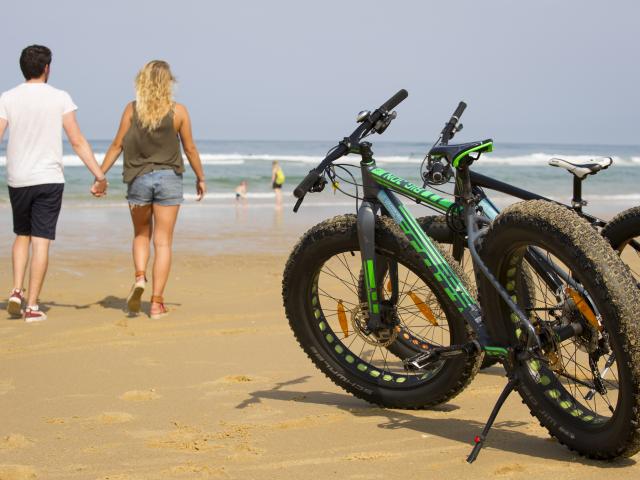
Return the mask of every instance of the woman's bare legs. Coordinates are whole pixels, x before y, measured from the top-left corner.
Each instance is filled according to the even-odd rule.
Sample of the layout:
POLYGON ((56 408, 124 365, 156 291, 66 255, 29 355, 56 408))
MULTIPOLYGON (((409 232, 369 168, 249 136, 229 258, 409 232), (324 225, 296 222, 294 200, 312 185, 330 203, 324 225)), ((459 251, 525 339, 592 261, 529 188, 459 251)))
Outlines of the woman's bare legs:
MULTIPOLYGON (((152 296, 162 298, 167 281, 171 265, 173 234, 180 206, 162 206, 155 204, 153 208, 154 231, 153 235, 154 249, 155 251, 153 269, 153 291, 152 296)), ((162 305, 158 302, 152 302, 151 307, 151 315, 155 314, 162 313, 162 305)))
MULTIPOLYGON (((147 205, 130 205, 130 211, 134 229, 134 236, 132 252, 135 270, 137 272, 146 272, 148 262, 150 254, 150 243, 153 230, 152 204, 147 205)), ((135 280, 139 280, 138 276, 135 280)))

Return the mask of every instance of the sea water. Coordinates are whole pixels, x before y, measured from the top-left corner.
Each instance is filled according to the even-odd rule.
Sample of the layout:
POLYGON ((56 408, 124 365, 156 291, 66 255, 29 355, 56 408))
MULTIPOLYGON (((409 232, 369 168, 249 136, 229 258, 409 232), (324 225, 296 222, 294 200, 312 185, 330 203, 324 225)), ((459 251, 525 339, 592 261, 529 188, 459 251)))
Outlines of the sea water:
MULTIPOLYGON (((583 187, 584 196, 590 203, 588 208, 609 216, 620 210, 640 204, 640 190, 638 183, 640 168, 640 146, 570 145, 546 144, 518 144, 497 142, 492 153, 483 155, 472 167, 479 172, 559 201, 566 202, 571 200, 572 178, 565 170, 546 165, 550 158, 558 157, 573 161, 586 161, 594 157, 611 156, 614 160, 613 167, 585 180, 583 187)), ((271 162, 278 160, 286 176, 283 192, 286 206, 293 203, 292 190, 311 168, 315 167, 333 145, 331 141, 234 141, 211 140, 197 142, 208 183, 206 203, 222 207, 235 205, 234 189, 243 180, 248 183, 247 207, 273 206, 274 195, 271 185, 271 162)), ((379 165, 399 176, 422 186, 420 167, 430 144, 417 142, 374 142, 374 155, 379 165)), ((92 177, 65 142, 64 159, 66 183, 64 201, 67 207, 97 205, 88 193, 92 177)), ((102 206, 125 203, 126 186, 121 181, 122 166, 120 159, 108 174, 110 184, 108 197, 101 199, 102 206)), ((328 203, 333 207, 356 205, 353 200, 339 192, 334 196, 330 187, 323 194, 310 196, 307 203, 319 208, 328 203)), ((8 206, 5 172, 5 143, 0 148, 0 208, 8 206)), ((195 202, 195 178, 185 158, 185 203, 195 202)), ((359 183, 358 157, 350 154, 339 162, 345 163, 359 183)), ((90 141, 99 162, 110 144, 103 140, 90 141)), ((339 186, 348 193, 355 194, 355 187, 348 184, 350 176, 340 169, 345 180, 339 186)), ((499 204, 507 204, 514 200, 495 192, 491 197, 499 204)))

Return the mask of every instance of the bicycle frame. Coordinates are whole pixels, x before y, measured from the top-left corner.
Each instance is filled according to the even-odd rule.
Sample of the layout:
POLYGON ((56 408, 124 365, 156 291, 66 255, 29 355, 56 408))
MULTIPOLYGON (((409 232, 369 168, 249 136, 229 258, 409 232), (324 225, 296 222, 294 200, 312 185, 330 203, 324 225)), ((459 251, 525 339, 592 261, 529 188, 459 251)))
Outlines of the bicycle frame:
MULTIPOLYGON (((476 250, 476 243, 484 234, 486 225, 500 212, 477 185, 486 178, 473 173, 467 167, 457 168, 456 195, 463 199, 462 207, 449 200, 378 167, 374 161, 370 143, 362 142, 356 152, 362 156, 361 167, 364 194, 362 203, 358 210, 358 234, 361 251, 366 296, 369 310, 368 328, 373 332, 383 326, 382 287, 377 280, 378 266, 375 251, 375 216, 380 211, 397 223, 409 240, 412 247, 422 258, 425 266, 443 286, 445 291, 460 313, 476 334, 477 346, 489 355, 502 358, 507 357, 508 352, 504 347, 494 345, 483 320, 480 307, 431 240, 420 227, 415 218, 405 207, 394 192, 398 193, 445 213, 454 208, 464 215, 467 232, 467 246, 472 256, 476 273, 482 273, 490 282, 514 314, 519 318, 521 325, 528 334, 526 338, 528 347, 541 347, 540 339, 527 316, 513 300, 511 296, 487 268, 476 250), (477 205, 482 208, 482 215, 477 212, 477 205)), ((527 254, 527 261, 553 290, 557 291, 566 282, 583 295, 588 296, 584 289, 551 260, 545 257, 533 246, 527 254)), ((388 265, 392 288, 391 301, 397 300, 397 265, 388 265)), ((503 184, 511 192, 533 199, 549 200, 541 196, 503 184)), ((451 346, 451 350, 461 350, 461 346, 451 346)))
MULTIPOLYGON (((412 246, 421 257, 426 268, 432 271, 436 280, 443 284, 444 290, 465 320, 475 330, 479 347, 491 356, 506 357, 508 352, 505 348, 491 345, 491 340, 484 324, 479 306, 462 281, 454 272, 432 241, 419 226, 415 218, 392 191, 397 191, 419 201, 424 201, 435 207, 445 211, 455 205, 452 201, 438 196, 384 170, 377 167, 369 145, 362 143, 360 152, 362 156, 361 168, 363 181, 364 199, 358 210, 358 231, 364 276, 365 289, 369 310, 368 329, 375 330, 382 325, 381 287, 376 280, 377 262, 375 251, 375 217, 380 209, 397 223, 408 238, 412 246)), ((392 299, 397 296, 397 272, 390 268, 390 277, 396 281, 392 282, 392 299)), ((524 322, 529 323, 524 314, 520 312, 524 322)))

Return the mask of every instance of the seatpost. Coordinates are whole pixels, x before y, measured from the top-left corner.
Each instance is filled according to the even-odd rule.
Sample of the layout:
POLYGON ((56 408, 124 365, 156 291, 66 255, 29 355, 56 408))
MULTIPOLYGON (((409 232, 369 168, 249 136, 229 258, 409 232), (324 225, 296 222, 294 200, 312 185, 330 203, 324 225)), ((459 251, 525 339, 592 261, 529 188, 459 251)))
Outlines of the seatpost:
POLYGON ((587 204, 582 199, 582 180, 578 176, 574 175, 573 180, 573 190, 572 207, 577 213, 582 213, 582 206, 587 204))

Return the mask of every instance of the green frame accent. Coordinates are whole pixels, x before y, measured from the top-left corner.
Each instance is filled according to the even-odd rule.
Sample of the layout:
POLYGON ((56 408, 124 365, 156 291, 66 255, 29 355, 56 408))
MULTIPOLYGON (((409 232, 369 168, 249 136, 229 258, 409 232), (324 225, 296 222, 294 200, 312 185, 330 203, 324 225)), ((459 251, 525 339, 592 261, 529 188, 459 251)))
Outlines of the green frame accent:
POLYGON ((379 167, 368 170, 375 181, 382 186, 397 192, 408 196, 418 201, 426 203, 444 213, 455 204, 452 200, 440 196, 435 193, 418 186, 379 167))
POLYGON ((380 311, 376 286, 375 276, 373 260, 369 259, 364 262, 363 266, 363 270, 365 278, 365 282, 367 295, 367 299, 372 312, 378 314, 380 311))
POLYGON ((479 309, 476 301, 466 287, 434 244, 418 224, 415 218, 395 196, 385 187, 378 192, 378 199, 393 219, 400 227, 409 240, 412 247, 421 257, 426 268, 431 271, 438 282, 442 283, 446 293, 456 306, 459 312, 464 314, 468 321, 473 321, 479 314, 479 309))
POLYGON ((453 168, 458 168, 461 160, 465 157, 471 153, 478 151, 483 152, 491 152, 493 149, 493 142, 486 142, 488 143, 483 143, 477 146, 470 149, 464 151, 456 156, 452 163, 453 168))
POLYGON ((493 357, 498 357, 505 358, 509 355, 507 349, 500 347, 485 346, 483 348, 486 354, 493 357))

